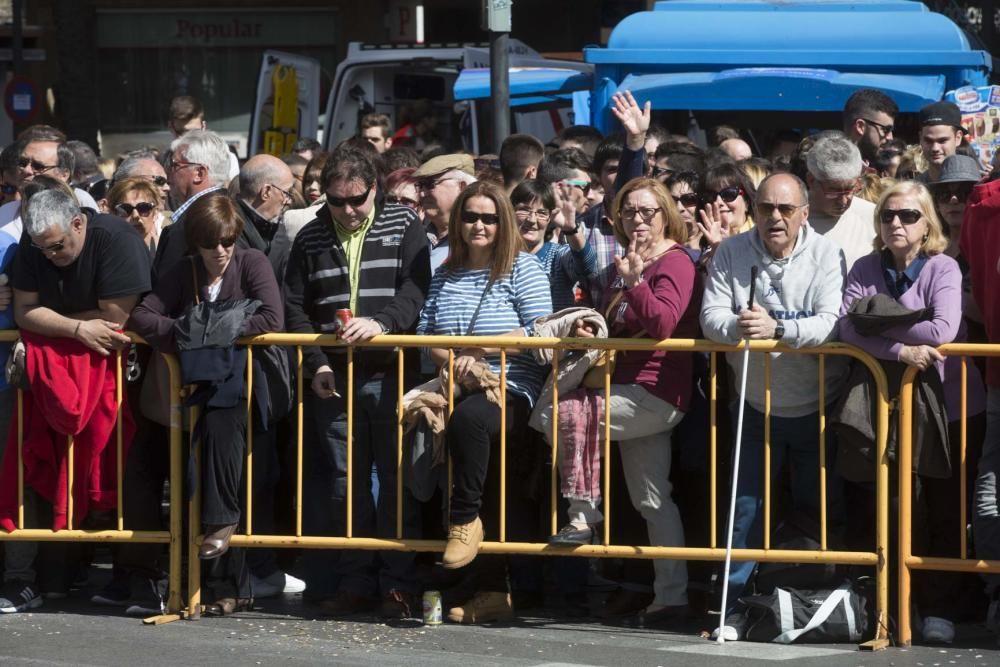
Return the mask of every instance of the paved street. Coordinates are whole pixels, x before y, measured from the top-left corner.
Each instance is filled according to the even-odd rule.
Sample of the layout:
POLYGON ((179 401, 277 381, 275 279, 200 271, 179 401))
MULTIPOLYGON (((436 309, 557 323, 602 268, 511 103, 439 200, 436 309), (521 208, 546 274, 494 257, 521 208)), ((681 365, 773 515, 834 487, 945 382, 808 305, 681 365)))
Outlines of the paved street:
POLYGON ((708 667, 721 664, 753 666, 775 661, 808 667, 855 667, 863 665, 930 667, 1000 664, 1000 650, 982 627, 961 626, 961 644, 947 648, 891 649, 877 653, 859 652, 852 646, 783 646, 747 643, 716 644, 692 635, 678 635, 607 626, 591 622, 568 623, 541 617, 522 618, 513 623, 481 627, 440 626, 432 629, 413 622, 391 627, 372 618, 345 622, 310 617, 312 608, 303 606, 298 596, 288 595, 282 599, 264 601, 260 610, 226 618, 146 627, 137 619, 108 615, 87 603, 83 596, 43 607, 35 613, 0 616, 0 666, 71 665, 81 667, 140 665, 144 667, 185 664, 405 666, 434 665, 438 667, 521 665, 528 667, 570 667, 574 665, 687 665, 708 667))

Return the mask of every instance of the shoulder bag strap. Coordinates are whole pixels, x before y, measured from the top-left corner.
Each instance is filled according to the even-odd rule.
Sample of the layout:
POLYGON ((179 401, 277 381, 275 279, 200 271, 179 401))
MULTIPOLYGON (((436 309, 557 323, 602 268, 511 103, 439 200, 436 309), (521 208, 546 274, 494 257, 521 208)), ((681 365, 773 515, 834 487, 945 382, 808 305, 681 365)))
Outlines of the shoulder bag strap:
POLYGON ((473 335, 473 330, 484 302, 486 297, 490 292, 494 282, 493 279, 490 279, 478 304, 473 314, 465 334, 466 336, 473 335))
POLYGON ((190 257, 190 261, 192 276, 195 305, 200 304, 200 293, 197 276, 196 265, 194 257, 190 257))

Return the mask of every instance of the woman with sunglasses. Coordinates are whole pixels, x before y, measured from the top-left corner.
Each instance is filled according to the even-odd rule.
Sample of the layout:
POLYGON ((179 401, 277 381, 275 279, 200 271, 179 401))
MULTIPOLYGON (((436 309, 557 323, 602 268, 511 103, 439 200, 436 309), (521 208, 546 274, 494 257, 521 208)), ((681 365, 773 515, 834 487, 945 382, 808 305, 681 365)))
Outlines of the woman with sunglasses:
POLYGON ((559 183, 554 187, 542 181, 529 179, 518 184, 510 195, 519 233, 527 251, 538 258, 551 283, 552 309, 557 312, 575 305, 574 286, 597 272, 597 257, 593 246, 586 243, 583 235, 577 233, 576 213, 568 196, 557 194, 562 187, 559 183), (565 236, 565 244, 546 239, 549 229, 557 229, 565 236))
POLYGON ((722 162, 711 167, 705 172, 698 191, 700 204, 698 227, 703 236, 703 246, 709 254, 726 238, 752 229, 753 223, 751 215, 757 190, 748 176, 734 162, 722 162))
MULTIPOLYGON (((689 234, 665 185, 650 177, 630 180, 619 192, 612 207, 616 240, 628 251, 617 259, 599 308, 607 320, 609 338, 641 337, 659 340, 675 337, 698 338, 702 286, 695 265, 684 246, 689 234)), ((684 533, 678 508, 671 496, 671 432, 680 422, 691 403, 693 355, 679 352, 645 351, 618 353, 611 379, 611 438, 617 442, 631 503, 646 521, 651 545, 679 547, 684 545, 684 533)), ((683 560, 658 560, 654 562, 654 599, 642 614, 645 624, 669 626, 687 616, 687 568, 683 560)), ((599 508, 600 498, 567 498, 569 502, 569 522, 549 540, 550 544, 577 545, 590 543, 603 516, 599 508)), ((571 406, 566 402, 582 399, 571 394, 560 398, 561 413, 571 406)), ((550 427, 551 413, 538 413, 545 433, 550 427)), ((580 319, 575 336, 593 337, 580 319)), ((573 442, 560 450, 586 451, 589 447, 573 442)))
POLYGON ((142 177, 129 177, 115 183, 109 192, 106 199, 109 212, 126 220, 141 237, 150 254, 151 260, 154 256, 162 227, 163 202, 159 190, 152 181, 142 177))
MULTIPOLYGON (((961 294, 962 274, 956 261, 943 253, 948 243, 928 188, 918 182, 900 182, 885 192, 875 208, 875 252, 857 260, 848 275, 839 322, 841 339, 886 362, 901 362, 923 370, 934 369, 942 378, 949 426, 950 452, 941 452, 953 463, 948 478, 917 474, 915 505, 914 542, 925 545, 920 555, 957 557, 960 552, 958 514, 955 499, 960 497, 959 453, 961 422, 962 371, 960 357, 943 357, 935 348, 942 344, 965 341, 961 294), (861 335, 847 314, 856 300, 880 294, 890 296, 909 311, 928 310, 928 314, 916 323, 895 325, 879 335, 861 335)), ((918 610, 924 619, 923 634, 925 642, 950 643, 954 637, 954 620, 958 611, 955 594, 962 582, 961 575, 935 573, 930 577, 914 576, 914 588, 918 610)), ((968 364, 967 423, 969 468, 974 471, 985 428, 985 397, 979 373, 974 364, 968 364)))
MULTIPOLYGON (((448 619, 461 623, 481 623, 513 616, 513 609, 507 583, 507 562, 503 555, 476 556, 482 539, 497 540, 499 532, 500 433, 507 430, 507 477, 506 538, 513 541, 532 540, 537 506, 520 491, 519 483, 530 471, 533 454, 523 448, 524 438, 519 436, 545 379, 545 370, 530 356, 508 348, 506 368, 506 424, 501 423, 501 407, 481 392, 468 394, 456 405, 447 425, 446 442, 451 456, 453 477, 447 546, 442 560, 445 569, 458 569, 476 561, 476 595, 463 605, 449 609, 448 619)), ((501 187, 482 181, 469 184, 456 198, 449 220, 450 256, 433 277, 417 329, 417 335, 486 335, 529 336, 536 318, 553 312, 548 281, 537 259, 523 250, 513 208, 501 187)), ((469 382, 481 361, 498 377, 501 372, 498 348, 468 347, 454 351, 453 380, 457 385, 469 382)), ((429 348, 430 357, 438 368, 449 365, 448 348, 429 348)))
POLYGON ((700 180, 698 173, 691 171, 678 172, 666 177, 665 183, 675 203, 678 212, 688 231, 688 237, 685 247, 700 253, 702 244, 703 234, 698 224, 698 215, 699 197, 697 193, 700 180))
MULTIPOLYGON (((129 326, 160 352, 175 352, 174 323, 198 302, 219 302, 249 299, 259 301, 256 311, 244 323, 241 335, 254 335, 280 331, 284 323, 283 301, 268 257, 258 250, 235 247, 245 224, 236 204, 227 197, 204 197, 195 201, 185 214, 185 237, 191 256, 176 263, 132 312, 129 326)), ((200 434, 202 495, 201 521, 205 536, 198 555, 205 560, 218 558, 227 552, 230 539, 241 519, 241 481, 246 444, 247 410, 245 398, 241 396, 234 407, 204 406, 197 430, 200 434)), ((213 582, 216 603, 208 606, 210 611, 224 615, 247 607, 230 586, 232 581, 213 582)))
POLYGON ((420 206, 420 197, 417 186, 417 180, 413 175, 417 168, 407 167, 395 170, 387 175, 385 181, 385 200, 387 204, 396 204, 406 206, 416 211, 421 220, 423 220, 423 212, 420 206))

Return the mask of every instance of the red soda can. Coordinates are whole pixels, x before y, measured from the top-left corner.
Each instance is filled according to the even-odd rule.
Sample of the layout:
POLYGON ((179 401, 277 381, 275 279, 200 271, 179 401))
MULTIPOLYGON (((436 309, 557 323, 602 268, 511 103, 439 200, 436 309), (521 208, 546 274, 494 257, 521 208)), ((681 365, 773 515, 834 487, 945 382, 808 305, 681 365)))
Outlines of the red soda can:
POLYGON ((351 309, 347 308, 342 309, 335 310, 335 316, 340 324, 340 330, 344 329, 348 323, 349 323, 353 316, 351 309))

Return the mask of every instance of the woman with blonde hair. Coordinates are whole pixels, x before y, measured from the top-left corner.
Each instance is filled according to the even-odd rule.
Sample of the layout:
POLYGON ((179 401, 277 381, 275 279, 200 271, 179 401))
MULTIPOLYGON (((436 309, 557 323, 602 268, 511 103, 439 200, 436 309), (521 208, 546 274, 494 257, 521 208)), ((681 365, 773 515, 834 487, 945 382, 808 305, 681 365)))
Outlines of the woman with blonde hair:
MULTIPOLYGON (((921 183, 901 181, 883 193, 875 209, 875 252, 856 261, 847 278, 839 323, 841 339, 886 362, 901 362, 924 371, 934 369, 943 382, 948 425, 949 448, 940 453, 952 466, 934 470, 932 476, 920 472, 915 475, 914 538, 921 555, 957 557, 960 551, 958 516, 955 500, 960 498, 959 473, 961 430, 962 370, 960 357, 945 358, 935 349, 942 344, 965 341, 966 333, 962 315, 962 275, 958 263, 943 252, 949 244, 929 190, 921 183), (924 313, 909 323, 896 324, 876 333, 858 331, 851 316, 852 306, 859 300, 886 294, 907 311, 924 313)), ((959 574, 935 573, 929 577, 914 575, 915 602, 923 619, 923 637, 926 642, 951 643, 954 637, 954 621, 959 611, 955 594, 962 580, 959 574)), ((968 364, 967 427, 970 460, 977 459, 985 428, 985 397, 979 373, 974 364, 968 364)))
POLYGON ((156 248, 162 228, 163 203, 159 188, 151 181, 143 177, 129 177, 115 183, 106 196, 108 211, 126 220, 141 236, 145 245, 149 250, 151 259, 155 254, 156 248))

